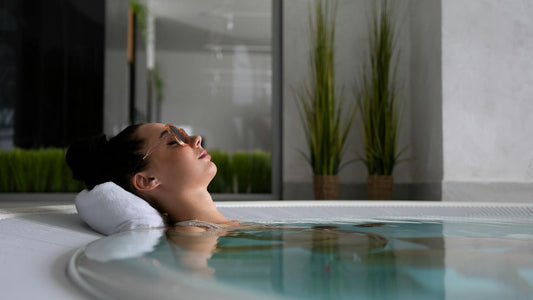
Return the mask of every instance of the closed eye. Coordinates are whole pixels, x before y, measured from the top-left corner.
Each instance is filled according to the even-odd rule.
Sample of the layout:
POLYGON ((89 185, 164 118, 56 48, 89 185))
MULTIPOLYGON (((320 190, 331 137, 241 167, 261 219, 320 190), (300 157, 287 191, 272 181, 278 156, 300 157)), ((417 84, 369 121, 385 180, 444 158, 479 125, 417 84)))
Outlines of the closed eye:
POLYGON ((177 144, 177 141, 173 140, 171 141, 170 141, 166 144, 168 145, 172 145, 177 144))

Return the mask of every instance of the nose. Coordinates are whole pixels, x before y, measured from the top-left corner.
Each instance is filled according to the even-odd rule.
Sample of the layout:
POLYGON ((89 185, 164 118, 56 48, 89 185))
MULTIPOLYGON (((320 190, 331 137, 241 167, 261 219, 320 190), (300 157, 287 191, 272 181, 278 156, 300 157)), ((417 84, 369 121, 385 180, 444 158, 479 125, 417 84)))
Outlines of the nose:
POLYGON ((196 148, 197 148, 201 147, 202 141, 202 137, 198 135, 196 136, 191 137, 193 138, 192 140, 191 147, 196 148))

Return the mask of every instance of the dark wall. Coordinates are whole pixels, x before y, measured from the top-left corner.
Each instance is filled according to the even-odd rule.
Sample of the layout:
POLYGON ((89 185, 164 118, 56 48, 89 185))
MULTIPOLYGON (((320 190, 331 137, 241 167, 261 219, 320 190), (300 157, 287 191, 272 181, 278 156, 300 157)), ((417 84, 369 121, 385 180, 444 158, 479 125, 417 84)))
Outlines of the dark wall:
POLYGON ((15 50, 15 80, 14 105, 15 109, 14 120, 14 146, 24 148, 53 147, 65 147, 78 137, 101 133, 103 128, 103 107, 105 4, 103 0, 84 1, 80 0, 14 0, 0 2, 2 9, 16 20, 16 29, 9 33, 14 37, 9 40, 0 39, 0 42, 15 50))
POLYGON ((16 87, 18 52, 17 46, 20 42, 20 36, 17 34, 18 26, 17 20, 13 11, 16 11, 16 1, 6 1, 0 0, 0 147, 5 146, 10 147, 13 143, 14 109, 16 95, 17 91, 16 87))

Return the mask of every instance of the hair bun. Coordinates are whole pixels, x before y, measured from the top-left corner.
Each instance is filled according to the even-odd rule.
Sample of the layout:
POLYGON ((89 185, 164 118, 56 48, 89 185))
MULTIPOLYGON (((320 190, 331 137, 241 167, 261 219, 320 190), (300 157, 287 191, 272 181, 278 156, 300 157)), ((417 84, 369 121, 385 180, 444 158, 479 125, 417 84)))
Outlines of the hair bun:
POLYGON ((106 169, 107 163, 106 164, 107 155, 106 150, 108 141, 104 134, 81 139, 73 143, 69 148, 66 154, 66 161, 72 172, 73 178, 84 182, 86 186, 90 189, 98 184, 108 181, 106 169))

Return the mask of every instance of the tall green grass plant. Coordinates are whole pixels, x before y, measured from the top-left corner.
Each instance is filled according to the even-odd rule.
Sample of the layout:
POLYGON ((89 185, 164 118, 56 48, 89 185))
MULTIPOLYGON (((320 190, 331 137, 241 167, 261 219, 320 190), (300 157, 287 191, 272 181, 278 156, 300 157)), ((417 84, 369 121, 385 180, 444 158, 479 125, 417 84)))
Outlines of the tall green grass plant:
POLYGON ((379 9, 374 5, 373 10, 373 17, 371 21, 368 38, 369 42, 368 64, 362 73, 359 89, 358 104, 361 114, 361 121, 365 155, 360 157, 367 167, 368 175, 392 175, 395 166, 400 162, 400 158, 405 149, 398 150, 398 143, 401 124, 401 112, 402 108, 399 98, 396 83, 396 76, 398 53, 396 46, 396 32, 394 14, 394 9, 387 0, 382 0, 379 9))
POLYGON ((297 101, 300 117, 303 123, 305 135, 309 152, 309 155, 302 153, 311 165, 314 175, 334 175, 338 173, 343 154, 344 147, 350 128, 356 113, 356 107, 348 110, 347 119, 343 118, 344 100, 337 95, 335 83, 335 29, 337 6, 337 0, 328 1, 315 0, 309 15, 310 37, 310 57, 311 77, 308 83, 304 85, 303 91, 297 92, 297 101))

